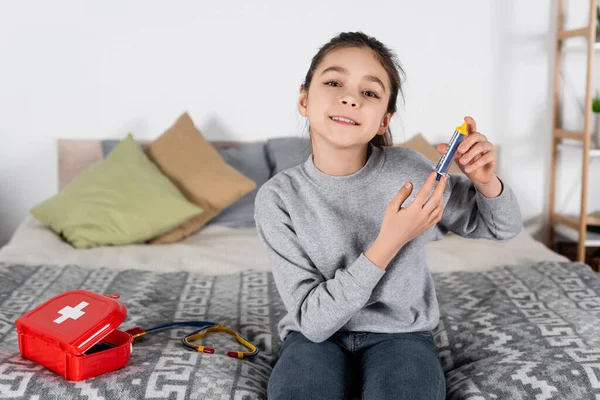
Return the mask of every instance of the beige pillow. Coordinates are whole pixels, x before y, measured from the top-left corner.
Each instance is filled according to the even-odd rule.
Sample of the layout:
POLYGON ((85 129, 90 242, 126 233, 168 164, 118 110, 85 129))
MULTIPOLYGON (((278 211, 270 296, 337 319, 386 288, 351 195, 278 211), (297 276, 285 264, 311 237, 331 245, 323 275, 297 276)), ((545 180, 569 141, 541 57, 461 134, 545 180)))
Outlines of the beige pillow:
MULTIPOLYGON (((437 151, 435 146, 428 142, 426 138, 420 133, 405 142, 396 146, 404 147, 412 149, 422 154, 430 160, 435 164, 437 164, 441 156, 441 154, 437 151)), ((458 167, 454 161, 450 165, 450 166, 447 172, 451 174, 462 174, 462 171, 458 167)))
POLYGON ((184 113, 174 124, 158 138, 149 144, 145 150, 147 155, 178 188, 188 200, 201 207, 204 211, 201 215, 191 219, 175 229, 151 240, 150 244, 157 244, 175 242, 196 231, 230 205, 254 189, 256 184, 225 162, 214 147, 207 141, 195 126, 188 114, 184 113))

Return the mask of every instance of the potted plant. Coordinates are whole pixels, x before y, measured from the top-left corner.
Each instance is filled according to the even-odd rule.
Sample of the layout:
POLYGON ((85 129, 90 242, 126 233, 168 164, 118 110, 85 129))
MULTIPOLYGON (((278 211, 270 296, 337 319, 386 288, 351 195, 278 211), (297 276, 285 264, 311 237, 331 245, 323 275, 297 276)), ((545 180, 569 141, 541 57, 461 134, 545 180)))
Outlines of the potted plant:
POLYGON ((600 97, 597 92, 597 94, 592 100, 592 106, 593 116, 592 121, 591 142, 592 146, 596 148, 600 148, 600 97))
POLYGON ((598 6, 597 9, 597 16, 596 33, 596 42, 600 42, 600 6, 598 6))

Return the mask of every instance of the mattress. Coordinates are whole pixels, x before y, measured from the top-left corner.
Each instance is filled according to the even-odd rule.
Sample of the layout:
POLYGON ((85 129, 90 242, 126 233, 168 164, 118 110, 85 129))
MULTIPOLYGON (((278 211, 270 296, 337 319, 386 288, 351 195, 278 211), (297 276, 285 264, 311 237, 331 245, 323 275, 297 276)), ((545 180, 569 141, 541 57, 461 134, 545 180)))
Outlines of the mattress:
MULTIPOLYGON (((230 274, 246 270, 269 271, 270 267, 266 252, 261 243, 255 228, 235 228, 213 225, 204 228, 180 242, 160 245, 135 245, 93 248, 89 249, 75 249, 30 215, 20 225, 9 243, 0 250, 0 261, 33 265, 39 264, 62 265, 71 264, 86 267, 102 267, 116 269, 141 269, 159 272, 184 271, 208 275, 230 274)), ((448 235, 442 240, 429 243, 426 247, 428 266, 432 272, 457 271, 483 271, 498 265, 515 264, 521 265, 543 261, 566 261, 566 258, 550 250, 523 230, 518 236, 507 242, 499 242, 483 239, 467 239, 454 235, 448 235)))

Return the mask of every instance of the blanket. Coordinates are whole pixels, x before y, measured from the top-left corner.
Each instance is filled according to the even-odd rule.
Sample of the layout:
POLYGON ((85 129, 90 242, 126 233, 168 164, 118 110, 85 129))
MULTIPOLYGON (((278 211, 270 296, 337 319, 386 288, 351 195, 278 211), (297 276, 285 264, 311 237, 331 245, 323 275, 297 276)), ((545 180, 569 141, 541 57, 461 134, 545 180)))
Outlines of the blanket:
MULTIPOLYGON (((249 270, 229 275, 207 276, 186 272, 159 272, 65 266, 0 264, 0 398, 45 399, 265 399, 268 379, 281 345, 276 328, 285 311, 270 272, 249 270), (237 330, 261 350, 256 358, 238 360, 225 356, 226 351, 244 349, 231 336, 221 333, 209 334, 202 344, 215 348, 215 354, 197 353, 183 348, 179 339, 193 328, 179 328, 148 335, 144 341, 134 343, 130 362, 120 370, 81 382, 66 381, 57 374, 20 357, 14 321, 32 308, 61 293, 78 288, 88 289, 98 293, 119 293, 129 312, 120 329, 124 330, 136 326, 146 327, 172 320, 206 320, 220 323, 237 330)), ((587 265, 567 262, 542 262, 531 265, 505 265, 483 272, 454 272, 434 274, 440 310, 440 322, 434 332, 446 377, 448 399, 597 399, 600 394, 600 278, 587 265)))

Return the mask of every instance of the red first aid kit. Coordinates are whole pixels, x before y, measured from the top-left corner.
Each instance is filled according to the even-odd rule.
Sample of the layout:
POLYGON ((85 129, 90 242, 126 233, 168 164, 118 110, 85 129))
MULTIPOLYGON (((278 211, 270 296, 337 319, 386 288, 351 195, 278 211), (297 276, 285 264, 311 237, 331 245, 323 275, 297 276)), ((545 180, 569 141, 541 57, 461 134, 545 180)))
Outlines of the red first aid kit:
POLYGON ((68 380, 77 381, 97 376, 123 367, 129 360, 132 347, 132 335, 116 329, 126 317, 127 311, 126 307, 116 300, 119 295, 101 295, 85 290, 75 290, 58 295, 25 314, 16 320, 19 347, 22 356, 38 363, 62 375, 68 380))

